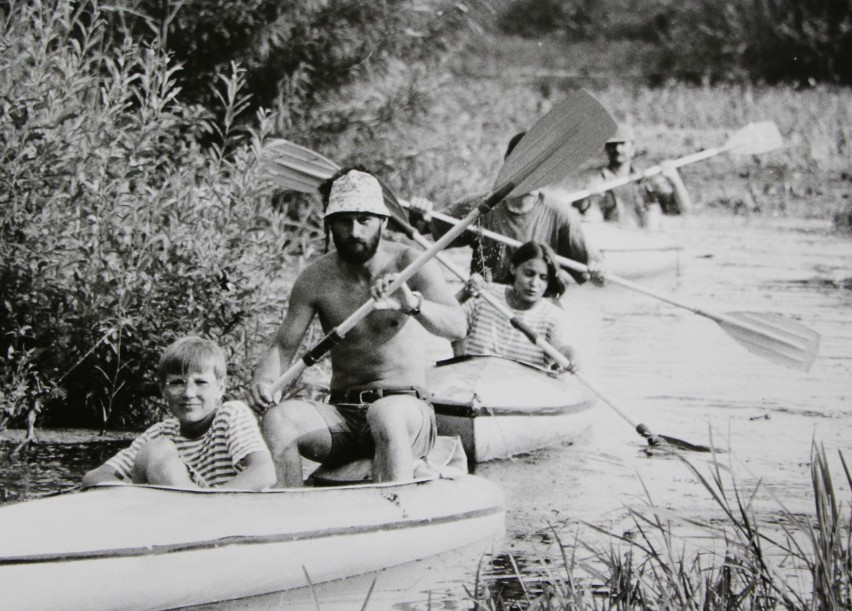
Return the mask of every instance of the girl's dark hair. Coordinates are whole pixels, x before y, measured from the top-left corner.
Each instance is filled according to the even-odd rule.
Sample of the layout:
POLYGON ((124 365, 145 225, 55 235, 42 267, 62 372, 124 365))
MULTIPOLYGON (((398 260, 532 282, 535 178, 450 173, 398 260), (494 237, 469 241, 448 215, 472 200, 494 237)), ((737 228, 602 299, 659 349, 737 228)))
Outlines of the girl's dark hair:
MULTIPOLYGON (((566 286, 561 276, 560 270, 556 261, 556 256, 553 250, 547 245, 543 243, 531 241, 523 244, 514 252, 511 258, 512 267, 516 267, 529 260, 540 259, 544 262, 547 268, 548 279, 548 283, 544 293, 544 297, 553 297, 558 298, 565 292, 566 286)), ((514 283, 515 279, 514 275, 510 270, 508 277, 511 283, 514 283)))

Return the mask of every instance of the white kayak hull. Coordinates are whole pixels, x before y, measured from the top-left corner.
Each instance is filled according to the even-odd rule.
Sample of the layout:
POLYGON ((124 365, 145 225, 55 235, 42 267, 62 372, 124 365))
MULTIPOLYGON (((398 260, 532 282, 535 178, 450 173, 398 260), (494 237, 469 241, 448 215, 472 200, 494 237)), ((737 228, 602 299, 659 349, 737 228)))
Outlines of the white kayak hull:
POLYGON ((413 561, 482 541, 483 549, 504 531, 503 494, 495 484, 469 474, 455 480, 436 479, 416 482, 279 490, 263 492, 185 491, 146 486, 110 486, 0 507, 0 581, 5 609, 165 609, 240 598, 301 587, 316 583, 345 578, 413 561))
POLYGON ((440 363, 428 371, 428 386, 433 396, 439 435, 459 436, 470 462, 480 462, 501 459, 551 446, 575 441, 589 433, 595 418, 595 396, 569 375, 551 376, 534 367, 496 356, 477 356, 440 363))
POLYGON ((597 247, 603 254, 607 271, 622 278, 633 279, 666 274, 677 275, 680 270, 683 248, 664 234, 635 229, 628 229, 609 222, 583 222, 583 230, 589 242, 597 247))

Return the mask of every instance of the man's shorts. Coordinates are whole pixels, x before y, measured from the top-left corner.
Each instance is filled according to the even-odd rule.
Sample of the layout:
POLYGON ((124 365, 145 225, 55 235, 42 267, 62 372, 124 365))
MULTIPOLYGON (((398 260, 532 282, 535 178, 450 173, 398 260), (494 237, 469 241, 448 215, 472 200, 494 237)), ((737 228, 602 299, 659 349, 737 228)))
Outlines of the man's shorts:
POLYGON ((310 401, 328 425, 332 439, 331 450, 324 464, 330 466, 337 466, 362 458, 372 458, 375 451, 374 441, 366 419, 367 410, 374 401, 387 396, 407 395, 414 399, 421 412, 421 425, 412 444, 412 449, 415 459, 424 457, 433 448, 437 434, 437 430, 434 410, 429 400, 432 394, 415 387, 394 387, 389 388, 351 389, 344 391, 332 391, 328 403, 310 401))

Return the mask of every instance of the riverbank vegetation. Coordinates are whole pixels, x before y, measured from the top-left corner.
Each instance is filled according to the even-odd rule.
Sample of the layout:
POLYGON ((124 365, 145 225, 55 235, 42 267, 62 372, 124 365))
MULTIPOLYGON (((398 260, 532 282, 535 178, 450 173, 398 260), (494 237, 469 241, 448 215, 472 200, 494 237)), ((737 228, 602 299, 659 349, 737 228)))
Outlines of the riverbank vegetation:
POLYGON ((721 517, 711 520, 668 510, 648 498, 645 506, 628 508, 633 527, 623 533, 610 533, 591 525, 586 532, 603 534, 605 543, 587 544, 575 525, 571 535, 554 528, 552 532, 560 553, 556 558, 526 559, 522 570, 514 557, 501 557, 479 576, 470 593, 475 609, 484 611, 525 610, 689 609, 700 610, 736 609, 741 610, 831 610, 852 608, 852 475, 842 454, 834 476, 825 450, 814 446, 810 460, 814 515, 801 515, 790 512, 778 498, 779 516, 773 525, 755 513, 752 505, 757 495, 767 494, 757 485, 754 490, 744 490, 717 455, 707 475, 683 456, 679 459, 717 505, 721 517))
MULTIPOLYGON (((700 213, 766 214, 842 219, 852 174, 845 63, 837 61, 846 37, 831 46, 815 33, 811 46, 821 68, 773 76, 738 70, 723 78, 715 76, 724 62, 716 59, 696 78, 645 60, 661 53, 660 27, 682 32, 689 22, 679 3, 648 0, 561 3, 569 20, 522 32, 506 31, 507 15, 526 3, 505 1, 325 2, 130 0, 103 5, 96 1, 16 0, 0 4, 0 206, 0 427, 30 425, 139 428, 161 416, 152 373, 159 350, 176 336, 193 332, 217 338, 229 352, 231 393, 241 397, 267 334, 281 318, 290 283, 302 266, 325 247, 317 199, 281 192, 257 164, 257 153, 269 136, 282 136, 315 149, 342 164, 358 162, 377 170, 401 196, 426 195, 441 205, 486 189, 493 183, 508 138, 543 114, 565 89, 582 86, 592 91, 619 120, 633 122, 640 139, 640 160, 648 163, 718 145, 748 121, 774 119, 788 147, 760 158, 720 157, 683 171, 700 213)), ((818 3, 797 3, 804 23, 821 22, 818 3)), ((763 3, 738 0, 736 11, 757 10, 763 3)))

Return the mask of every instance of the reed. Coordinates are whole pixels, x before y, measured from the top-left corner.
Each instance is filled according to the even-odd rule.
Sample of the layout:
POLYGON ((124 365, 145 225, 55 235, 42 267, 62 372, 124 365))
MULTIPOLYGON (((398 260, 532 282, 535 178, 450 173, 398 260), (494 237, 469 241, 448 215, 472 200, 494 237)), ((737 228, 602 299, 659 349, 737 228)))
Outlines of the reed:
POLYGON ((513 574, 510 578, 498 561, 491 575, 479 575, 471 597, 475 608, 495 611, 513 609, 691 609, 700 610, 733 609, 764 610, 775 609, 828 610, 852 608, 852 477, 842 453, 840 457, 841 484, 835 485, 825 448, 814 445, 811 460, 814 513, 806 516, 794 514, 777 498, 781 526, 771 526, 754 511, 753 503, 761 489, 760 482, 751 490, 745 490, 718 460, 713 461, 707 475, 690 461, 678 455, 686 469, 697 479, 721 513, 721 519, 700 518, 680 512, 675 513, 653 503, 646 489, 647 505, 627 509, 632 527, 624 534, 611 533, 592 525, 586 525, 596 534, 605 536, 603 542, 587 543, 577 535, 572 545, 564 545, 555 529, 553 533, 561 555, 553 562, 543 562, 525 573, 517 569, 518 561, 512 557, 513 574), (562 563, 558 575, 549 567, 562 563))

